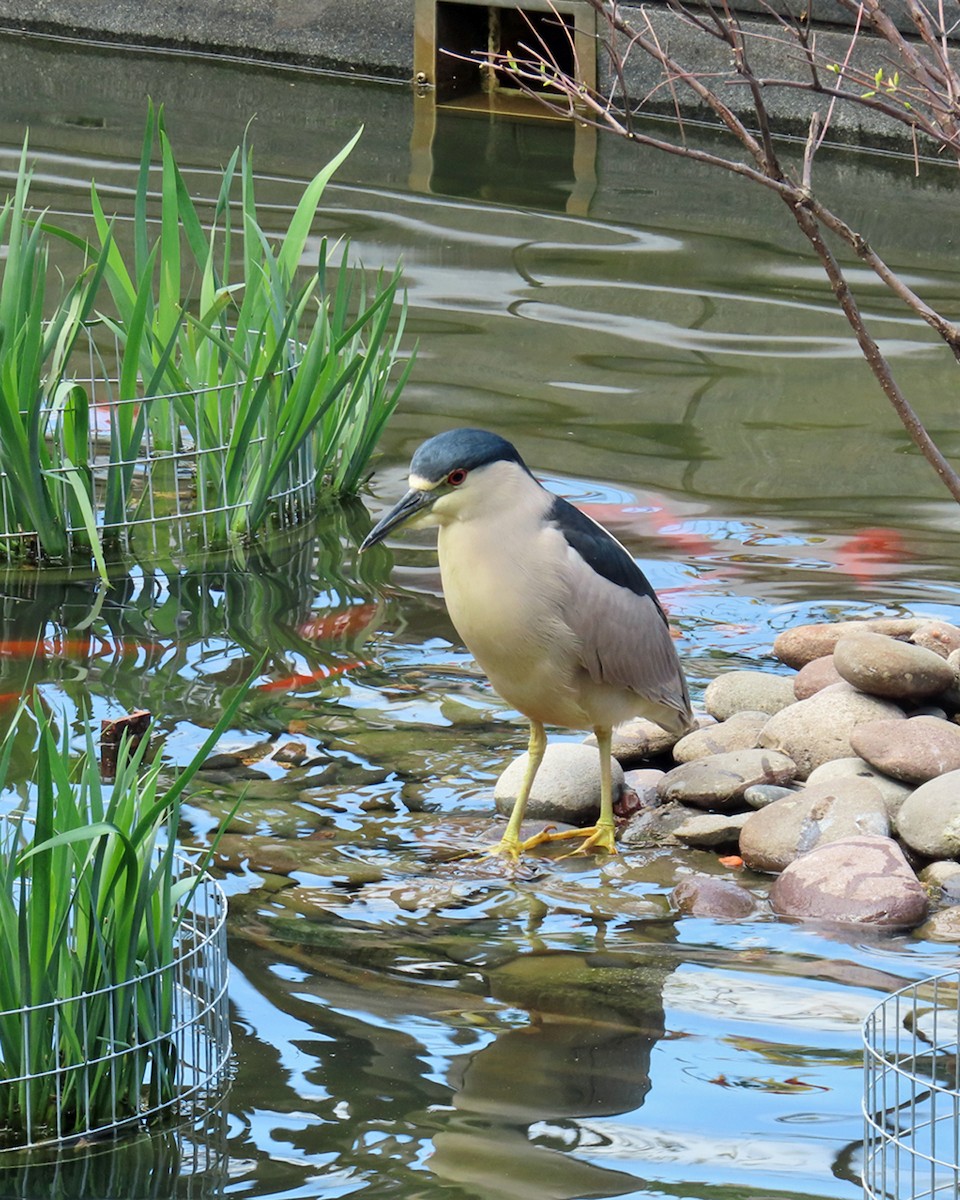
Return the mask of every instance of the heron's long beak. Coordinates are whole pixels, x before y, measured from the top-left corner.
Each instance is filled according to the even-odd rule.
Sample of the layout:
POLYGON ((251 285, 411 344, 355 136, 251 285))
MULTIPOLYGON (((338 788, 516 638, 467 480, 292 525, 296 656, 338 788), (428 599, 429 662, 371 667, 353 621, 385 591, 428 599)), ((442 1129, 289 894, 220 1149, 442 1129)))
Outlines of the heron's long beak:
POLYGON ((425 509, 430 507, 437 498, 436 493, 417 489, 410 489, 389 512, 385 514, 364 539, 359 548, 361 552, 382 541, 390 531, 411 519, 425 509))

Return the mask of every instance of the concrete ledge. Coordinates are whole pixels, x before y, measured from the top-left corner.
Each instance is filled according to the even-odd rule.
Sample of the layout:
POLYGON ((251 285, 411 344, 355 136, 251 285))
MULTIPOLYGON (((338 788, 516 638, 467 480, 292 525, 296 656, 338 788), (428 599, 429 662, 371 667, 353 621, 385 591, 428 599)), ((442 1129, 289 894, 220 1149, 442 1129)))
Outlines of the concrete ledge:
MULTIPOLYGON (((0 28, 122 44, 319 69, 338 73, 397 80, 413 80, 415 52, 418 63, 434 51, 423 46, 424 13, 434 0, 218 0, 9 0, 0 0, 0 28)), ((711 76, 731 109, 748 115, 751 111, 749 92, 734 76, 725 47, 659 4, 628 5, 621 11, 641 29, 649 18, 661 40, 678 59, 711 76)), ((757 73, 771 77, 802 77, 806 69, 799 53, 786 53, 778 25, 753 11, 763 7, 760 0, 744 0, 738 6, 746 30, 753 34, 750 57, 757 73)), ((900 150, 909 145, 908 130, 864 108, 844 104, 835 110, 832 139, 900 150)), ((628 64, 625 84, 632 99, 646 98, 646 112, 672 112, 673 101, 654 62, 634 52, 628 64)), ((793 88, 769 88, 766 98, 772 115, 787 132, 803 135, 813 109, 826 110, 827 101, 793 88)), ((842 60, 849 46, 849 18, 837 5, 826 0, 816 11, 824 25, 818 36, 818 49, 825 57, 842 60)), ((861 34, 857 60, 870 74, 887 59, 884 45, 861 34)), ((685 114, 711 117, 681 88, 681 107, 685 114)), ((597 61, 601 89, 614 82, 605 54, 597 61)), ((521 8, 523 0, 488 0, 493 8, 521 8)), ((960 16, 957 0, 949 0, 947 15, 960 16)), ((893 2, 889 10, 895 15, 903 6, 893 2)))
POLYGON ((395 79, 412 77, 413 0, 281 0, 280 4, 257 0, 147 0, 4 0, 0 0, 0 26, 12 30, 181 51, 193 51, 395 79))

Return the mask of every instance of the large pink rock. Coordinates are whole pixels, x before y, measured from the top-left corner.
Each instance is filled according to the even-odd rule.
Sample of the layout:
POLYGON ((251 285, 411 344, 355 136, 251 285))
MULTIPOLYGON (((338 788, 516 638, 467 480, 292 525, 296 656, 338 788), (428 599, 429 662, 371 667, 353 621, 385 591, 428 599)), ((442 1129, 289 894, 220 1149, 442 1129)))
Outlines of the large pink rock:
POLYGON ((918 924, 927 916, 928 897, 897 843, 889 837, 858 836, 822 845, 799 857, 784 870, 771 887, 770 898, 773 909, 783 916, 832 922, 868 924, 909 928, 918 924))
POLYGON ((908 783, 919 784, 960 769, 960 726, 936 716, 921 715, 905 720, 880 720, 863 724, 852 731, 850 739, 852 749, 872 766, 895 779, 908 783))

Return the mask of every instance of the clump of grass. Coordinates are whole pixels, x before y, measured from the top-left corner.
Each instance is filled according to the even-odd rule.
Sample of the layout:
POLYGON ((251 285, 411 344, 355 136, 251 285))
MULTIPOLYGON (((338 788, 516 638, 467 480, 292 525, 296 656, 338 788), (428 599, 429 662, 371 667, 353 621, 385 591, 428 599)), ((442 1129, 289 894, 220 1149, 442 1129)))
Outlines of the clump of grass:
MULTIPOLYGON (((322 239, 315 263, 303 270, 306 248, 326 185, 357 143, 359 132, 309 181, 285 231, 273 241, 258 219, 252 151, 246 141, 233 153, 222 175, 209 228, 202 223, 173 153, 161 114, 150 106, 135 197, 132 262, 127 262, 114 242, 95 184, 91 194, 101 253, 107 252, 105 277, 118 317, 107 321, 123 347, 120 400, 129 400, 139 385, 147 402, 138 412, 129 404, 118 437, 118 461, 132 462, 148 423, 155 446, 188 440, 196 455, 198 504, 211 514, 210 541, 219 546, 262 528, 273 502, 290 473, 315 472, 321 488, 338 497, 356 490, 410 371, 400 352, 407 305, 398 302, 399 272, 378 280, 371 294, 344 254, 335 288, 327 288, 327 240, 322 239), (160 148, 160 210, 158 222, 148 218, 154 143, 160 148), (199 281, 196 309, 187 308, 183 299, 189 280, 199 281)), ((116 485, 107 495, 106 521, 121 524, 131 481, 115 475, 116 485)))
MULTIPOLYGON (((31 783, 36 802, 30 820, 5 820, 0 829, 0 933, 6 961, 0 975, 0 1138, 21 1145, 134 1121, 145 1106, 151 1110, 170 1104, 176 1097, 177 1065, 173 1039, 175 963, 184 903, 203 875, 184 872, 174 849, 182 791, 235 714, 242 691, 233 700, 195 757, 170 786, 162 786, 160 761, 145 764, 146 737, 135 750, 121 743, 113 784, 102 783, 91 733, 83 752, 71 767, 67 734, 60 741, 39 702, 34 709, 39 738, 31 783)), ((11 732, 0 747, 0 788, 6 786, 14 739, 11 732)))
POLYGON ((83 272, 55 303, 53 316, 48 318, 47 285, 49 248, 40 223, 28 220, 27 204, 30 181, 25 140, 14 193, 4 201, 0 214, 0 371, 0 532, 16 534, 28 530, 28 537, 12 543, 19 554, 64 559, 70 548, 70 529, 77 530, 88 546, 97 542, 94 516, 90 465, 87 458, 90 397, 83 388, 71 383, 67 371, 73 349, 93 308, 111 244, 109 228, 94 265, 83 272))
POLYGON ((274 238, 261 225, 257 211, 252 152, 245 137, 223 171, 210 219, 202 221, 174 155, 162 116, 150 105, 137 177, 130 249, 121 249, 95 183, 91 186, 91 242, 27 216, 28 173, 25 144, 16 189, 0 212, 0 556, 60 560, 79 548, 93 554, 105 578, 104 547, 127 547, 131 525, 197 513, 202 549, 229 546, 260 533, 289 496, 340 497, 355 492, 363 479, 382 429, 398 401, 412 365, 400 347, 407 313, 398 270, 369 283, 343 252, 335 283, 329 284, 327 239, 305 267, 310 239, 326 184, 354 147, 360 132, 308 183, 286 229, 274 238), (49 312, 44 286, 52 235, 83 251, 87 266, 49 312), (74 351, 82 334, 86 350, 96 327, 108 329, 119 347, 116 366, 101 357, 104 380, 90 382, 94 395, 75 381, 74 351), (90 420, 104 383, 109 385, 109 453, 90 420))

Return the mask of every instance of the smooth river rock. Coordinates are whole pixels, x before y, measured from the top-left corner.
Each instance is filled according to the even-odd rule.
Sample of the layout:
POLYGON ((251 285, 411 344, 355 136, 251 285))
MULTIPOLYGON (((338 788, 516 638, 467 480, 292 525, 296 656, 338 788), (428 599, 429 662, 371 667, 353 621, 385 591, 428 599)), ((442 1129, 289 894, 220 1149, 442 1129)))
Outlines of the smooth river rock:
POLYGON ((756 747, 759 734, 770 714, 761 711, 745 710, 734 714, 724 721, 711 724, 687 734, 677 742, 673 749, 673 756, 676 763, 683 763, 711 755, 756 747))
MULTIPOLYGON (((525 819, 555 821, 576 826, 593 824, 599 814, 600 794, 600 767, 597 749, 582 743, 556 742, 548 745, 536 777, 526 808, 525 819)), ((497 810, 506 816, 511 812, 526 770, 528 755, 524 752, 503 771, 495 786, 494 797, 497 810)), ((623 786, 623 770, 614 758, 612 764, 613 795, 616 800, 623 786)))
POLYGON ((960 855, 960 770, 955 770, 922 784, 905 800, 897 815, 897 830, 900 838, 910 848, 927 859, 957 859, 960 855))
POLYGON ((938 695, 955 684, 956 674, 944 657, 925 647, 872 632, 863 632, 841 638, 834 649, 833 661, 837 671, 844 680, 865 693, 881 697, 917 703, 938 695))
POLYGON ((816 767, 835 758, 850 757, 854 752, 850 740, 853 730, 864 723, 881 719, 905 719, 901 710, 890 702, 865 695, 845 682, 829 686, 808 699, 796 702, 772 716, 760 734, 760 744, 788 755, 796 762, 798 778, 806 778, 816 767))
POLYGON ((960 863, 953 860, 937 860, 930 863, 918 872, 918 877, 932 899, 945 905, 956 906, 960 900, 960 863))
POLYGON ((837 643, 844 636, 861 632, 872 632, 884 634, 891 637, 910 637, 919 626, 928 623, 928 618, 876 618, 795 626, 780 633, 773 642, 773 653, 781 661, 798 670, 814 659, 832 654, 837 643))
POLYGON ((936 619, 923 620, 910 636, 910 641, 931 650, 944 658, 948 658, 951 654, 960 651, 960 628, 949 623, 936 619))
POLYGON ((754 897, 743 887, 732 880, 719 876, 698 873, 680 881, 671 894, 671 902, 682 913, 698 916, 725 919, 742 919, 753 914, 757 906, 754 897))
POLYGON ((921 784, 945 773, 960 770, 960 726, 934 716, 917 716, 904 721, 886 720, 868 723, 855 730, 851 736, 851 745, 858 755, 880 771, 906 783, 921 784))
POLYGON ((657 802, 657 787, 665 772, 659 769, 647 767, 630 769, 624 772, 624 784, 636 797, 636 806, 643 808, 651 806, 657 802))
POLYGON ((954 670, 958 682, 937 698, 937 702, 945 706, 954 713, 960 712, 960 650, 952 650, 946 660, 954 670))
POLYGON ((673 832, 688 820, 692 811, 683 804, 658 804, 652 807, 642 810, 631 816, 620 830, 618 835, 620 843, 626 848, 645 848, 655 846, 678 844, 673 832))
POLYGON ((759 809, 765 807, 779 799, 797 794, 797 788, 770 784, 757 784, 746 788, 744 792, 744 800, 751 809, 759 809))
POLYGON ((859 778, 869 780, 879 791, 883 799, 889 817, 893 823, 901 806, 914 789, 913 785, 898 781, 871 766, 867 761, 858 756, 829 760, 815 769, 809 776, 807 781, 808 785, 844 778, 859 778))
POLYGON ((785 755, 770 750, 750 749, 707 756, 680 765, 667 772, 658 786, 658 795, 663 802, 677 802, 703 808, 729 809, 743 806, 744 790, 756 784, 784 784, 796 776, 795 763, 785 755))
POLYGON ((863 834, 888 836, 890 828, 886 808, 879 791, 870 781, 851 777, 814 784, 750 814, 741 831, 739 846, 745 864, 755 870, 774 873, 782 870, 800 856, 823 844, 863 834))
POLYGON ((834 663, 832 654, 814 659, 802 667, 794 678, 793 684, 795 698, 799 700, 806 699, 829 686, 842 681, 834 663))
POLYGON ((719 721, 725 721, 736 713, 749 710, 774 714, 794 701, 792 677, 755 670, 735 670, 720 675, 707 686, 704 696, 704 706, 709 714, 719 721))
POLYGON ((860 836, 820 845, 792 862, 773 883, 770 893, 771 906, 780 915, 795 918, 909 928, 923 921, 928 911, 928 897, 895 841, 888 837, 860 836))
MULTIPOLYGON (((612 735, 611 753, 624 769, 668 753, 677 741, 677 735, 669 733, 653 721, 638 716, 615 728, 612 735)), ((597 747, 596 735, 591 734, 584 741, 584 745, 597 747)))
POLYGON ((707 848, 737 845, 742 827, 750 813, 739 813, 691 812, 683 823, 673 830, 674 837, 679 841, 692 847, 707 848))
POLYGON ((934 913, 916 932, 922 940, 944 943, 960 943, 960 908, 948 908, 934 913))

